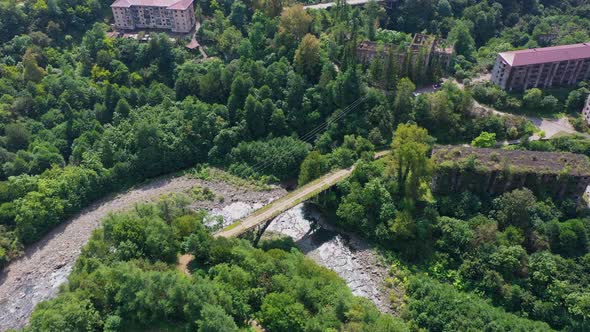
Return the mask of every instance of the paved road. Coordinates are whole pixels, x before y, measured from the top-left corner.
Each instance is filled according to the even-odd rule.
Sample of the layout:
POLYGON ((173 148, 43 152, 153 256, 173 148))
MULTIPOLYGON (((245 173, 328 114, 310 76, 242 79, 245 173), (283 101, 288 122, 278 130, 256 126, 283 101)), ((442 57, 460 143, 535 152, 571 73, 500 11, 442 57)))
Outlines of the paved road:
MULTIPOLYGON (((560 134, 578 134, 590 139, 590 135, 579 132, 572 126, 567 117, 563 117, 558 119, 545 118, 541 118, 529 116, 525 116, 508 113, 499 111, 491 107, 483 105, 474 100, 474 107, 479 107, 487 110, 497 115, 504 116, 516 116, 523 117, 532 122, 537 127, 545 133, 545 138, 550 138, 560 134)), ((533 135, 530 140, 537 140, 541 138, 537 135, 533 135)))
MULTIPOLYGON (((304 6, 305 9, 326 9, 336 5, 336 2, 331 2, 327 3, 323 3, 312 5, 304 6)), ((359 5, 363 5, 371 1, 372 0, 346 0, 347 4, 354 6, 359 5)), ((385 0, 376 0, 377 2, 381 2, 385 0)))
MULTIPOLYGON (((590 139, 590 135, 578 131, 572 126, 567 117, 563 117, 558 119, 533 117, 534 116, 525 116, 499 111, 492 107, 483 105, 474 100, 473 101, 473 106, 487 110, 497 115, 504 116, 516 116, 525 118, 533 123, 537 127, 545 133, 544 138, 550 138, 560 134, 574 134, 581 135, 589 139, 590 139)), ((472 81, 473 83, 485 81, 489 81, 492 76, 488 73, 479 76, 472 81)), ((416 93, 432 93, 436 91, 430 86, 426 86, 415 90, 416 93)), ((456 84, 462 89, 464 89, 464 85, 452 78, 451 81, 456 84)), ((538 140, 542 138, 535 134, 529 139, 534 140, 538 140)), ((443 79, 444 82, 450 79, 447 79, 443 79)))

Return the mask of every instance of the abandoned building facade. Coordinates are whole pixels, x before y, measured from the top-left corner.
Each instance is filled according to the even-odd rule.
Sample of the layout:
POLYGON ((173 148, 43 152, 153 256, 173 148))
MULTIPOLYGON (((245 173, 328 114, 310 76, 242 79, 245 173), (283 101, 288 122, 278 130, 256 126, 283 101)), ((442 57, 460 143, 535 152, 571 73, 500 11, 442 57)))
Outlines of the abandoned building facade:
POLYGON ((386 44, 379 45, 379 43, 370 41, 364 41, 359 44, 356 51, 357 56, 361 63, 368 64, 374 59, 378 57, 383 58, 389 56, 394 56, 399 64, 403 64, 407 59, 421 53, 425 55, 424 66, 424 70, 435 63, 440 64, 441 68, 445 70, 449 70, 454 52, 454 47, 451 45, 446 45, 446 41, 430 35, 419 34, 415 34, 412 41, 407 50, 403 49, 400 45, 386 44))
POLYGON ((499 53, 492 71, 491 80, 502 89, 510 91, 515 90, 524 90, 537 87, 544 88, 573 85, 590 78, 590 43, 576 44, 499 53))
POLYGON ((191 31, 195 25, 195 17, 193 5, 193 0, 117 0, 111 6, 115 23, 115 28, 119 30, 131 30, 144 28, 153 29, 162 29, 169 30, 176 33, 187 33, 191 31))
POLYGON ((438 167, 433 182, 433 191, 444 194, 456 193, 467 190, 477 193, 486 193, 492 196, 516 189, 525 187, 531 189, 535 194, 560 199, 568 198, 579 201, 583 196, 586 189, 590 183, 590 162, 587 156, 577 154, 518 150, 503 150, 483 148, 448 146, 436 146, 433 150, 432 157, 438 167))

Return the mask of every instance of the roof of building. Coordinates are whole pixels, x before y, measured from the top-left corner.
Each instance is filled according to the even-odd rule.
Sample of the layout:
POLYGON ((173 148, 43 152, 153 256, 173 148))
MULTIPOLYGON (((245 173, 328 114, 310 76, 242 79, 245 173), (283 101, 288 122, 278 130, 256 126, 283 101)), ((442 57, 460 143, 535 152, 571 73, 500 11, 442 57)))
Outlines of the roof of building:
POLYGON ((590 176, 590 160, 584 155, 562 152, 549 152, 518 150, 509 150, 485 148, 479 148, 464 146, 435 146, 432 154, 437 165, 444 165, 445 162, 451 162, 451 165, 460 165, 473 157, 477 165, 489 171, 499 171, 510 167, 513 171, 521 173, 552 174, 556 175, 567 174, 574 176, 590 176))
POLYGON ((178 10, 184 10, 188 8, 193 5, 193 0, 116 0, 110 7, 117 7, 128 8, 132 6, 162 7, 169 9, 178 10))
POLYGON ((573 60, 586 58, 590 58, 590 43, 583 43, 579 44, 575 44, 558 46, 553 47, 539 48, 498 53, 510 66, 523 66, 535 64, 573 60))

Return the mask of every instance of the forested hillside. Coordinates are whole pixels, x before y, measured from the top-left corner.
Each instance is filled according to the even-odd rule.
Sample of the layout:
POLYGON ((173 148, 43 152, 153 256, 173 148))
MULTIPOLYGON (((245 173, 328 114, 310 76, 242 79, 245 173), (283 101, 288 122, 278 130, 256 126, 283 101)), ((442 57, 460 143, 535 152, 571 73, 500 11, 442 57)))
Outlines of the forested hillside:
POLYGON ((212 7, 202 3, 203 27, 199 34, 215 36, 208 51, 219 52, 220 58, 202 62, 183 46, 185 41, 173 42, 163 34, 157 34, 147 43, 125 38, 110 39, 106 36, 107 4, 95 2, 83 3, 27 1, 2 3, 2 20, 1 79, 2 138, 0 180, 0 262, 6 262, 19 254, 23 246, 36 240, 47 231, 97 198, 142 180, 204 162, 223 165, 243 176, 270 175, 279 179, 292 178, 310 147, 301 143, 299 148, 277 156, 277 152, 297 144, 284 136, 300 136, 324 154, 340 145, 347 134, 362 135, 378 146, 388 143, 397 122, 417 121, 447 142, 474 138, 482 130, 497 132, 499 137, 520 135, 526 131, 523 123, 507 123, 500 117, 472 119, 469 114, 471 96, 451 85, 433 95, 412 99, 413 83, 403 78, 393 95, 367 87, 368 78, 352 53, 357 42, 369 34, 374 18, 361 10, 344 7, 336 11, 305 12, 300 6, 281 12, 268 13, 269 2, 259 10, 259 4, 223 3, 212 7), (334 120, 327 130, 305 135, 328 119, 334 120), (355 35, 344 33, 350 20, 354 22, 355 35), (345 108, 362 97, 366 98, 352 108, 345 108))
MULTIPOLYGON (((352 177, 316 202, 336 225, 363 236, 405 265, 409 277, 401 282, 407 291, 402 318, 381 314, 370 302, 353 297, 340 278, 308 261, 298 252, 256 247, 242 240, 213 239, 200 223, 204 215, 180 214, 167 221, 155 207, 142 207, 129 214, 111 216, 85 249, 62 295, 38 307, 28 329, 35 331, 76 330, 143 330, 147 328, 211 331, 245 330, 254 320, 270 331, 396 331, 424 329, 436 331, 467 330, 549 330, 584 331, 589 329, 590 225, 587 212, 570 200, 554 201, 523 188, 495 197, 480 197, 468 192, 436 197, 429 188, 436 165, 428 157, 434 143, 463 144, 478 138, 481 144, 494 146, 497 141, 525 139, 538 130, 525 118, 475 112, 474 99, 503 111, 549 115, 579 112, 590 90, 586 81, 568 89, 507 93, 486 82, 484 73, 492 68, 497 52, 590 41, 590 4, 585 0, 403 0, 352 7, 340 1, 330 10, 307 10, 295 1, 267 0, 198 0, 193 4, 201 28, 195 35, 210 57, 185 47, 190 38, 151 32, 149 40, 109 37, 112 19, 109 0, 10 0, 0 2, 0 269, 21 255, 24 249, 95 200, 152 178, 205 163, 221 167, 237 176, 271 182, 298 180, 302 185, 335 168, 349 167, 361 158, 352 177), (357 57, 357 46, 363 41, 375 42, 382 52, 385 43, 407 53, 414 33, 431 33, 456 49, 450 67, 424 70, 425 55, 420 51, 415 62, 398 63, 394 56, 378 57, 367 63, 357 57), (190 278, 172 270, 178 252, 194 253, 197 258, 190 278), (371 162, 369 152, 391 147, 393 157, 371 162), (439 87, 443 74, 450 78, 439 87), (425 87, 429 93, 414 92, 425 87)), ((590 154, 587 141, 579 137, 524 143, 515 148, 590 154)))
POLYGON ((468 330, 467 325, 483 329, 488 320, 494 322, 493 329, 501 329, 503 324, 490 309, 481 309, 476 301, 465 307, 444 304, 452 298, 463 298, 456 290, 472 291, 489 299, 495 305, 533 320, 544 321, 556 330, 581 331, 588 329, 588 290, 590 266, 590 220, 587 208, 581 208, 571 199, 554 201, 549 197, 537 196, 527 188, 513 190, 496 197, 475 194, 469 191, 433 196, 428 187, 436 167, 427 155, 433 140, 424 129, 411 125, 401 125, 396 132, 392 147, 392 156, 380 161, 360 163, 351 178, 339 185, 337 192, 320 201, 341 227, 360 233, 396 253, 410 268, 407 273, 426 273, 432 278, 452 284, 456 287, 443 287, 426 278, 411 282, 408 286, 411 294, 420 300, 409 300, 408 309, 416 314, 420 313, 419 324, 431 330, 468 330), (486 312, 482 318, 472 323, 455 321, 447 318, 473 314, 479 311, 486 312))
POLYGON ((432 330, 502 328, 519 330, 550 331, 547 325, 517 317, 431 280, 413 279, 407 321, 380 312, 368 299, 353 296, 345 283, 335 273, 320 267, 303 256, 292 242, 274 241, 263 243, 262 249, 254 248, 246 240, 213 238, 203 224, 205 213, 190 213, 180 201, 169 205, 139 205, 134 212, 115 214, 103 221, 103 228, 96 231, 77 262, 64 290, 57 298, 38 305, 25 331, 140 331, 148 328, 159 330, 248 331, 251 326, 261 325, 268 331, 366 331, 395 332, 415 330, 419 326, 432 330), (184 275, 176 269, 176 255, 178 251, 195 255, 190 267, 191 276, 184 275), (439 311, 444 299, 452 303, 469 300, 465 307, 444 306, 448 311, 439 311), (476 315, 480 318, 472 322, 468 317, 476 315))

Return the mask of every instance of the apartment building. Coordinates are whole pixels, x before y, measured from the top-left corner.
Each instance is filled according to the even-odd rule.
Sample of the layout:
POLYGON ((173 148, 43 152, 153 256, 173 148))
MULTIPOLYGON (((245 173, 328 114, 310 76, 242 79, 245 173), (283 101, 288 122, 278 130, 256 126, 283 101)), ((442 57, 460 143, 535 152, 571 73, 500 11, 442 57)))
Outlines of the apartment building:
POLYGON ((111 6, 115 23, 115 27, 120 30, 149 29, 163 29, 170 30, 177 33, 185 33, 190 32, 195 25, 195 17, 193 5, 193 0, 117 0, 111 6))
POLYGON ((537 87, 544 88, 574 85, 579 82, 590 78, 590 43, 581 43, 561 46, 541 48, 499 53, 492 71, 492 81, 505 90, 524 90, 537 87))

